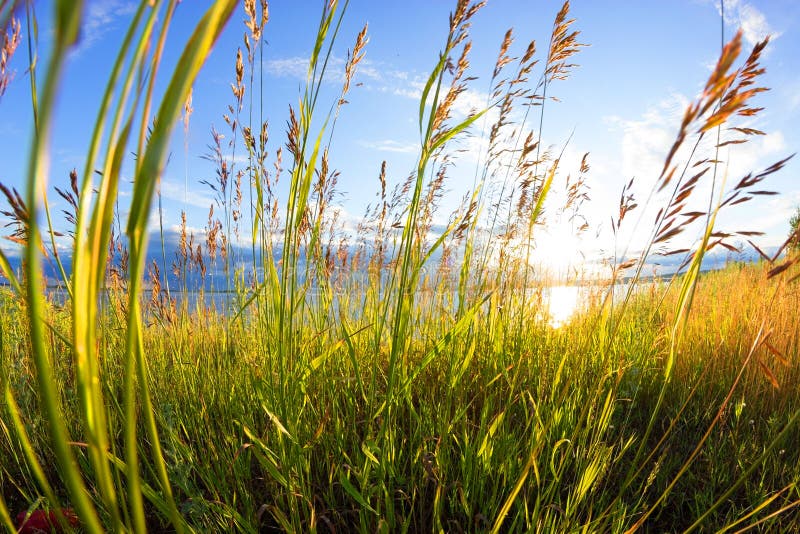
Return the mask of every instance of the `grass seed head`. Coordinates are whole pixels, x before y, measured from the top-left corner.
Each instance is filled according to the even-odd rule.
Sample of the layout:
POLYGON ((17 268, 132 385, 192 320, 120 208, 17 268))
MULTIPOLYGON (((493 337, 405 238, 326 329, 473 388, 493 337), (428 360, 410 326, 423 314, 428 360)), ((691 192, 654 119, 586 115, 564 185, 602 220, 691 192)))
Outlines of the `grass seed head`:
POLYGON ((21 26, 20 22, 17 18, 12 16, 9 20, 7 27, 2 29, 2 49, 0 49, 0 97, 3 96, 9 84, 13 78, 13 74, 9 68, 9 63, 15 52, 21 40, 21 26))

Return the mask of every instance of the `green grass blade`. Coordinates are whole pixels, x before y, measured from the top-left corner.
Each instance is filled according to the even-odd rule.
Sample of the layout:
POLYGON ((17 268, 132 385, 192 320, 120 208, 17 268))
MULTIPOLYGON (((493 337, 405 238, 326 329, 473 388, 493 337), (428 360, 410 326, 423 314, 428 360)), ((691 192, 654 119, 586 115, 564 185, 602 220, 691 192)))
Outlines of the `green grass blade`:
POLYGON ((13 426, 29 467, 33 472, 35 478, 44 494, 50 502, 55 503, 59 502, 53 489, 45 474, 29 436, 21 416, 19 406, 16 401, 10 387, 6 386, 4 394, 5 402, 11 418, 13 426))
POLYGON ((38 134, 33 139, 28 166, 28 182, 26 192, 26 201, 29 211, 28 241, 24 249, 26 284, 31 345, 37 376, 43 412, 48 424, 54 452, 73 503, 87 531, 93 533, 102 531, 98 517, 73 455, 69 448, 67 432, 61 414, 60 401, 53 377, 44 319, 46 312, 44 304, 42 281, 43 274, 39 252, 41 248, 41 238, 38 220, 44 191, 47 183, 48 147, 55 97, 62 74, 67 52, 76 40, 82 12, 82 3, 61 1, 56 4, 56 31, 41 100, 38 134))
POLYGON ((170 509, 170 519, 179 533, 183 530, 183 522, 175 504, 162 453, 147 383, 148 379, 146 364, 144 360, 142 333, 143 328, 139 301, 145 264, 147 241, 147 224, 156 182, 162 172, 170 142, 170 135, 192 85, 211 48, 231 15, 236 2, 232 0, 225 0, 216 3, 205 13, 185 47, 178 62, 160 106, 150 138, 145 150, 138 161, 127 228, 130 250, 128 335, 126 345, 126 367, 129 372, 125 395, 126 459, 131 495, 141 494, 138 470, 135 392, 137 390, 144 408, 145 427, 149 436, 153 450, 151 458, 170 509))
POLYGON ((5 253, 0 248, 0 269, 5 277, 11 285, 15 293, 19 296, 23 296, 24 292, 16 275, 11 267, 10 263, 5 253))

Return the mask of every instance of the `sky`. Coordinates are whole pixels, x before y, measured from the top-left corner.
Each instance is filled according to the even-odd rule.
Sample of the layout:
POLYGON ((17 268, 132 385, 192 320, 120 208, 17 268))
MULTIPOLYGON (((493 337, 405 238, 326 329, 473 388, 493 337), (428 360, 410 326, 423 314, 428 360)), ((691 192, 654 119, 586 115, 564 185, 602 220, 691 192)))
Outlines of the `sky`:
MULTIPOLYGON (((700 93, 720 53, 721 41, 719 0, 621 1, 573 0, 569 14, 586 45, 572 61, 578 65, 567 80, 554 83, 548 92, 559 99, 546 104, 542 134, 543 145, 556 153, 565 150, 553 194, 563 191, 567 174, 573 174, 588 151, 590 200, 583 208, 591 230, 577 239, 566 222, 553 214, 550 228, 538 233, 541 261, 568 263, 639 248, 647 237, 652 216, 643 208, 641 223, 628 225, 614 240, 609 221, 616 214, 622 185, 635 178, 633 191, 642 202, 652 189, 678 129, 684 108, 700 93)), ((340 172, 338 206, 349 227, 354 227, 376 194, 381 163, 386 160, 389 185, 402 181, 414 168, 420 145, 417 114, 421 89, 444 44, 453 1, 435 0, 384 1, 350 0, 334 51, 331 78, 321 96, 330 105, 337 99, 344 59, 364 24, 369 24, 366 54, 338 120, 331 146, 331 166, 340 172)), ((761 64, 768 70, 760 82, 772 90, 759 96, 755 103, 766 108, 753 122, 739 123, 767 133, 722 155, 730 182, 798 151, 800 139, 800 3, 795 0, 725 0, 723 29, 726 41, 742 28, 745 55, 756 42, 771 34, 771 41, 761 64)), ((188 224, 200 234, 214 193, 200 182, 214 179, 214 168, 203 156, 209 154, 212 127, 230 137, 222 116, 234 101, 231 92, 236 51, 242 44, 244 13, 239 6, 195 82, 188 135, 177 124, 170 158, 161 185, 165 229, 177 230, 181 211, 187 211, 188 224)), ((50 185, 65 187, 70 169, 82 168, 97 107, 117 49, 136 5, 126 0, 88 0, 79 43, 70 55, 57 106, 52 143, 50 185)), ((297 107, 322 5, 318 0, 275 0, 270 3, 262 61, 264 76, 260 96, 264 119, 269 121, 271 155, 284 142, 288 105, 297 107)), ((490 77, 505 30, 514 29, 513 55, 520 55, 530 40, 536 40, 540 54, 545 50, 560 1, 490 0, 472 22, 471 75, 476 77, 459 108, 462 112, 485 101, 490 77)), ((25 181, 25 165, 32 129, 25 34, 11 65, 15 77, 0 102, 0 181, 22 191, 25 181)), ((785 240, 790 216, 800 203, 799 161, 791 160, 781 172, 768 178, 765 187, 781 194, 731 208, 720 217, 720 225, 765 232, 757 243, 767 249, 785 240)), ((480 143, 475 136, 460 141, 466 152, 450 175, 438 222, 442 222, 472 184, 480 143)), ((162 72, 173 64, 208 2, 185 0, 179 4, 167 44, 162 72)), ((52 38, 50 2, 37 2, 40 83, 52 38)), ((123 185, 120 201, 124 220, 130 185, 123 185)), ((55 195, 50 196, 54 214, 67 206, 55 195)), ((229 154, 233 162, 242 161, 241 145, 238 154, 229 154)), ((123 179, 130 180, 130 163, 123 168, 123 179)), ((162 91, 166 84, 163 73, 156 83, 162 91)))

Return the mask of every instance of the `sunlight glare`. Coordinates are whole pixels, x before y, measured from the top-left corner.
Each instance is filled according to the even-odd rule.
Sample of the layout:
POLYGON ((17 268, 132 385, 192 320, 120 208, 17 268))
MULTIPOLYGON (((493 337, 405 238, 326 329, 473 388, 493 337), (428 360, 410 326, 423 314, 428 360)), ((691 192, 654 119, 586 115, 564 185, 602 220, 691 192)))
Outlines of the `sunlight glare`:
POLYGON ((574 232, 570 225, 566 223, 562 223, 540 228, 534 238, 534 247, 532 253, 531 264, 545 269, 547 274, 559 280, 563 280, 581 269, 584 263, 584 257, 581 251, 583 242, 574 232))
POLYGON ((557 329, 563 326, 567 323, 577 310, 579 302, 580 287, 576 286, 553 286, 548 289, 547 299, 548 311, 548 323, 552 328, 557 329))

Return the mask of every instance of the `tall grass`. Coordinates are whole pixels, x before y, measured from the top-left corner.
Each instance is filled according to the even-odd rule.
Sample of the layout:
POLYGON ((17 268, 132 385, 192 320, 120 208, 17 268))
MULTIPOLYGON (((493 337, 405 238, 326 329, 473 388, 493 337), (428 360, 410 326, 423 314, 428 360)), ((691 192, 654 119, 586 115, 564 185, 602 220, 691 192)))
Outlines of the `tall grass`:
MULTIPOLYGON (((342 86, 335 100, 325 103, 322 89, 348 2, 324 2, 299 104, 290 108, 285 145, 270 156, 269 130, 263 113, 264 77, 261 51, 269 17, 266 2, 245 1, 245 52, 237 51, 227 125, 233 141, 226 147, 212 130, 215 197, 202 244, 186 233, 185 213, 174 269, 183 289, 172 291, 156 264, 150 271, 151 298, 144 296, 149 216, 176 122, 191 113, 191 84, 236 4, 216 1, 198 23, 161 95, 155 83, 177 2, 143 2, 131 21, 101 101, 83 170, 73 187, 76 212, 71 271, 61 270, 68 297, 66 306, 44 296, 42 253, 57 254, 52 224, 43 230, 54 97, 83 13, 69 2, 56 3, 56 34, 40 95, 31 83, 36 120, 24 197, 4 187, 25 261, 20 279, 3 252, 0 265, 10 287, 0 295, 0 374, 4 397, 0 427, 0 521, 13 531, 12 510, 75 508, 85 531, 544 531, 607 531, 764 528, 784 531, 798 525, 798 416, 796 255, 780 256, 706 275, 700 273, 705 252, 754 235, 750 229, 717 230, 716 214, 767 192, 759 185, 787 161, 712 190, 712 199, 698 197, 702 181, 715 174, 719 159, 706 153, 762 133, 733 123, 736 116, 753 117, 763 42, 737 67, 741 36, 728 43, 700 98, 688 107, 654 190, 672 190, 658 210, 649 244, 638 259, 615 262, 608 292, 561 329, 547 325, 543 281, 530 259, 564 163, 541 145, 557 82, 567 79, 581 45, 565 2, 555 20, 540 73, 534 41, 515 58, 511 30, 502 40, 485 107, 462 117, 454 105, 471 84, 469 31, 483 4, 459 0, 450 17, 444 44, 423 89, 418 114, 420 145, 414 173, 390 192, 385 162, 376 181, 377 198, 354 234, 347 236, 334 204, 338 175, 332 168, 331 139, 369 41, 366 25, 348 54, 342 86), (480 129, 486 140, 472 190, 453 213, 443 216, 438 209, 462 135, 480 129), (223 307, 189 302, 191 290, 220 259, 233 297, 223 307), (686 255, 682 272, 669 281, 640 284, 641 273, 653 252, 686 255), (124 239, 114 230, 122 164, 134 150, 134 181, 124 239), (614 283, 629 268, 634 278, 624 299, 613 299, 614 283), (673 244, 682 232, 701 236, 689 250, 673 244), (249 271, 242 265, 239 240, 252 242, 249 271), (738 138, 706 138, 727 123, 738 138), (246 151, 247 165, 236 169, 236 151, 246 151), (278 180, 288 180, 287 197, 279 198, 278 180), (431 232, 435 220, 448 220, 442 233, 431 232)), ((577 219, 589 166, 585 155, 561 209, 577 219)), ((615 230, 636 206, 630 184, 623 190, 615 230)), ((3 4, 0 21, 12 36, 19 32, 12 5, 3 4)))

